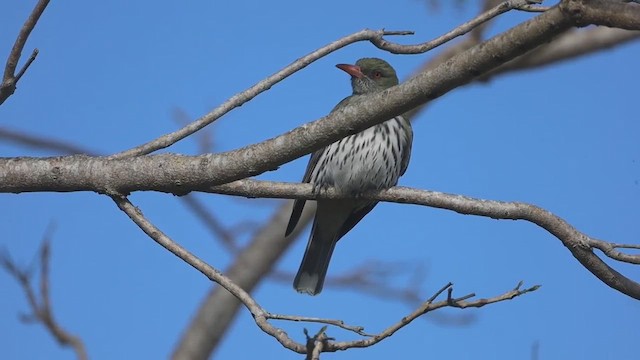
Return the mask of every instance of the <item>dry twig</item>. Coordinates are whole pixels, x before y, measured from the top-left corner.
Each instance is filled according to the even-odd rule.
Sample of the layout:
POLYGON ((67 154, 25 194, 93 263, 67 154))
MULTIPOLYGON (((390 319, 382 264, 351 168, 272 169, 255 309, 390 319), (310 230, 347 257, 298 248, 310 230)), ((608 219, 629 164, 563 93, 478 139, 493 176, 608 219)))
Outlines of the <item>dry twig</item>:
POLYGON ((111 159, 118 159, 148 154, 171 145, 198 131, 207 125, 213 122, 232 110, 251 100, 255 97, 291 75, 323 57, 350 44, 362 41, 369 41, 378 48, 392 53, 403 54, 414 54, 423 53, 467 33, 476 27, 508 11, 518 8, 531 1, 521 0, 505 1, 445 34, 431 41, 416 45, 403 45, 390 42, 384 39, 384 36, 413 35, 413 31, 394 31, 365 29, 335 41, 300 58, 286 67, 244 91, 235 95, 218 107, 207 114, 179 130, 161 137, 129 150, 112 155, 111 159))
POLYGON ((0 253, 0 266, 6 270, 19 283, 27 298, 28 303, 32 313, 22 317, 25 322, 38 322, 42 324, 61 346, 70 347, 74 350, 78 359, 83 360, 89 359, 83 341, 77 336, 70 333, 61 326, 54 317, 52 307, 49 288, 50 277, 49 276, 49 263, 51 255, 50 251, 51 247, 51 236, 54 228, 51 225, 45 232, 42 242, 39 259, 40 273, 40 291, 37 295, 32 282, 32 274, 31 269, 21 269, 10 257, 6 250, 0 253))
POLYGON ((538 286, 523 290, 516 289, 501 295, 487 299, 466 302, 473 294, 468 295, 458 298, 451 298, 435 303, 434 300, 444 291, 451 288, 452 284, 448 284, 433 296, 418 309, 381 333, 363 340, 343 342, 328 342, 323 336, 315 337, 313 348, 310 352, 308 347, 291 339, 283 330, 272 325, 267 321, 274 318, 290 320, 303 321, 308 320, 331 324, 357 332, 358 327, 347 325, 337 320, 297 317, 289 315, 272 315, 263 308, 244 290, 219 271, 206 263, 172 240, 153 224, 148 221, 136 207, 131 204, 127 198, 113 193, 112 198, 119 208, 152 239, 211 280, 217 283, 234 296, 249 310, 259 328, 276 339, 285 347, 295 352, 307 354, 311 352, 316 359, 320 351, 330 352, 355 347, 365 347, 373 345, 383 340, 425 313, 446 307, 479 307, 511 299, 531 291, 537 290, 538 286))
POLYGON ((48 4, 50 0, 39 0, 28 18, 23 25, 8 57, 4 71, 2 82, 0 85, 0 105, 15 92, 17 83, 35 59, 38 54, 38 49, 34 49, 31 55, 17 74, 15 73, 17 66, 19 60, 27 40, 29 36, 48 4))

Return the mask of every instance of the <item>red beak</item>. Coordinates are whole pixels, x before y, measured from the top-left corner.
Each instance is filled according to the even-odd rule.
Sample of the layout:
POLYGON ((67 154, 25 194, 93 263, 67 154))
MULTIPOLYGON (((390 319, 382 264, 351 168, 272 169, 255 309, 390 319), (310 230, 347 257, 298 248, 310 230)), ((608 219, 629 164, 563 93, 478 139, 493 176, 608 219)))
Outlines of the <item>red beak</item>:
POLYGON ((356 65, 346 64, 337 64, 336 67, 344 71, 353 77, 357 78, 361 78, 365 76, 362 72, 360 67, 356 65))

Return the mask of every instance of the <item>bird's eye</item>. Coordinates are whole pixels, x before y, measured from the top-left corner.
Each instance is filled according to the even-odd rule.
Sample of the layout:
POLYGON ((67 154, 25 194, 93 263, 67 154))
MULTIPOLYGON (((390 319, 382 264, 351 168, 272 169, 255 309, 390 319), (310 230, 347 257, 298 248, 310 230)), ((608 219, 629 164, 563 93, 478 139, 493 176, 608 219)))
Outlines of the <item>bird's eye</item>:
POLYGON ((382 77, 382 73, 379 71, 374 71, 376 72, 372 72, 374 73, 372 74, 374 79, 377 79, 382 77))

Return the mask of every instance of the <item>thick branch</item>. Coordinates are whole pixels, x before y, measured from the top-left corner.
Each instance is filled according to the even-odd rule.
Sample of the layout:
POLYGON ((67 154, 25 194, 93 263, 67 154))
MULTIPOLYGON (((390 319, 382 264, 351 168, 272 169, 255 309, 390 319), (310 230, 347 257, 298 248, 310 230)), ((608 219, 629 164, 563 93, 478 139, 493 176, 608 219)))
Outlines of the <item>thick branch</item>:
POLYGON ((633 3, 619 1, 605 0, 563 0, 560 5, 563 11, 576 19, 576 26, 600 25, 630 30, 640 30, 640 5, 633 3))
POLYGON ((518 71, 542 67, 548 65, 556 64, 563 61, 571 60, 584 55, 612 48, 634 40, 640 39, 640 31, 631 31, 615 28, 597 27, 586 29, 576 29, 563 34, 550 43, 539 47, 523 56, 517 58, 502 65, 478 78, 479 81, 488 81, 498 75, 518 71))
POLYGON ((430 71, 422 73, 400 85, 373 95, 359 102, 332 113, 318 121, 304 125, 276 138, 227 153, 194 157, 163 155, 143 157, 120 161, 79 156, 41 159, 24 158, 12 159, 0 159, 0 192, 47 191, 78 191, 83 190, 103 192, 112 191, 123 193, 142 189, 148 186, 153 190, 174 192, 189 191, 191 187, 207 184, 221 184, 262 173, 349 135, 398 115, 420 104, 436 98, 453 89, 470 81, 475 77, 548 41, 556 35, 568 29, 572 23, 557 7, 467 51, 454 57, 430 71))
POLYGON ((223 290, 220 292, 225 293, 227 292, 223 290))

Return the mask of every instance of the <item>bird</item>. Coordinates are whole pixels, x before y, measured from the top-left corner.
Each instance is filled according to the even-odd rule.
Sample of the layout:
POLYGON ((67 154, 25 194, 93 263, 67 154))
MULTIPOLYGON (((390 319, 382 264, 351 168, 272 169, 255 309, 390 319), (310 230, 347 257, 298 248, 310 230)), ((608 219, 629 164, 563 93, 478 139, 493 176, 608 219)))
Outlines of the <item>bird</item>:
MULTIPOLYGON (((317 151, 312 154, 303 177, 303 183, 311 183, 314 193, 333 187, 337 192, 353 195, 348 199, 328 199, 316 200, 317 207, 307 246, 300 266, 293 283, 294 288, 300 293, 318 295, 322 290, 330 260, 337 242, 370 212, 378 202, 359 198, 358 194, 368 191, 385 189, 395 186, 408 167, 413 139, 413 132, 409 121, 400 115, 335 142, 317 151)), ((399 81, 394 68, 384 60, 376 58, 361 58, 354 64, 339 64, 335 66, 351 76, 352 95, 345 98, 334 107, 333 112, 357 101, 366 96, 398 85, 399 81)), ((296 227, 306 202, 298 198, 294 203, 290 219, 284 235, 289 236, 296 227)))

